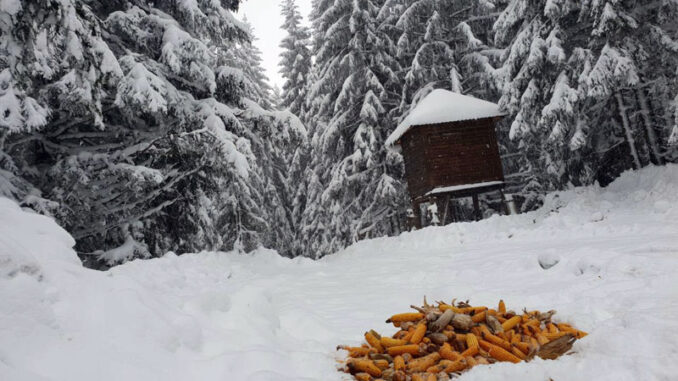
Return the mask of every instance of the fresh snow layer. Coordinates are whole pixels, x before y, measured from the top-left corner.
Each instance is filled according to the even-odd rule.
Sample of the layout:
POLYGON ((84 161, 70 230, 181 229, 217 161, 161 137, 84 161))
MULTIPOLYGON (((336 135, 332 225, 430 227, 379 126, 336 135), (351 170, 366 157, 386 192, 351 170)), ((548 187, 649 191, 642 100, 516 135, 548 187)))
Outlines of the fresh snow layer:
POLYGON ((510 309, 557 309, 556 320, 569 322, 590 334, 575 344, 574 353, 553 361, 537 359, 528 363, 479 366, 458 378, 463 381, 478 380, 564 381, 569 380, 676 380, 678 366, 678 165, 626 173, 607 188, 589 187, 551 194, 540 211, 514 216, 495 216, 483 221, 428 228, 396 237, 363 241, 319 261, 283 258, 267 249, 246 256, 233 253, 203 253, 131 262, 103 273, 81 268, 72 249, 73 239, 49 219, 23 211, 7 200, 0 200, 0 380, 144 380, 347 380, 346 375, 336 372, 337 360, 346 354, 335 350, 337 344, 361 344, 363 333, 371 328, 388 335, 396 330, 384 322, 390 314, 407 311, 410 304, 420 304, 425 294, 429 301, 458 299, 492 306, 502 297, 510 309))
POLYGON ((485 182, 469 184, 458 185, 442 187, 438 187, 426 193, 426 195, 430 195, 442 193, 452 192, 462 190, 478 188, 499 185, 503 184, 503 181, 488 181, 490 182, 485 182))
POLYGON ((486 118, 505 115, 500 110, 498 105, 490 102, 442 89, 435 89, 420 101, 404 120, 398 126, 386 140, 386 146, 392 146, 413 126, 459 121, 486 118))

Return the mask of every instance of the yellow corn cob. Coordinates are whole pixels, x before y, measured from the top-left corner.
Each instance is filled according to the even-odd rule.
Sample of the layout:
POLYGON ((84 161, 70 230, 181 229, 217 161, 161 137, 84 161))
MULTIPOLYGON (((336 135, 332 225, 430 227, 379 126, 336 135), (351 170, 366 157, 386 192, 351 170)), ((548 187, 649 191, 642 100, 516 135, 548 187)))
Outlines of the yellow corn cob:
POLYGON ((417 344, 422 341, 426 332, 427 326, 426 328, 426 324, 422 322, 418 324, 414 331, 414 332, 409 340, 409 342, 413 344, 417 344))
POLYGON ((372 347, 376 349, 379 353, 383 353, 384 350, 382 345, 381 344, 379 339, 371 332, 365 332, 364 336, 368 344, 372 347))
POLYGON ((424 318, 424 314, 417 312, 415 313, 404 313, 396 314, 392 316, 385 322, 389 323, 400 322, 415 321, 420 320, 424 318))
POLYGON ((506 331, 510 330, 517 325, 517 324, 521 322, 522 318, 519 316, 515 316, 502 323, 502 327, 504 331, 506 331))

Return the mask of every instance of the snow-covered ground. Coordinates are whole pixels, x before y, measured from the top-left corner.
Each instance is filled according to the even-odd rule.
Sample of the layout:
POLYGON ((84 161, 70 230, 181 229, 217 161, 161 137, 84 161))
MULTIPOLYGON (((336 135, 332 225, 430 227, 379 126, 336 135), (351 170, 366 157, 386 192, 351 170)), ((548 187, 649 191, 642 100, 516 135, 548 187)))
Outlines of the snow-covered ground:
POLYGON ((247 256, 230 253, 204 253, 132 262, 104 273, 83 269, 71 248, 74 240, 47 218, 24 212, 7 200, 0 198, 0 380, 339 380, 347 378, 335 370, 342 353, 334 351, 337 344, 360 344, 364 330, 372 328, 384 333, 394 332, 383 320, 392 313, 408 311, 408 304, 420 304, 424 295, 430 300, 470 299, 472 303, 493 304, 503 297, 509 308, 558 309, 556 317, 591 333, 575 344, 576 353, 553 361, 535 360, 529 363, 479 366, 462 376, 460 380, 678 380, 678 165, 625 174, 607 188, 580 188, 550 196, 544 208, 532 213, 427 229, 390 238, 365 241, 318 261, 282 258, 266 249, 247 256), (558 263, 544 271, 539 263, 558 263))

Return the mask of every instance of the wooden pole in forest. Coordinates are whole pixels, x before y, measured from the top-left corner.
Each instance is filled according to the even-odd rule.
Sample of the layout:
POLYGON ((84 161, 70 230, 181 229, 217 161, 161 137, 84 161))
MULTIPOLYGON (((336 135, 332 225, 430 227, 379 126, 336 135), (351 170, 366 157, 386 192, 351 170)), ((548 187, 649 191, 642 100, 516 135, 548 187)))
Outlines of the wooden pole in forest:
POLYGON ((637 89, 635 90, 640 107, 640 112, 644 124, 650 152, 653 158, 653 163, 657 165, 664 165, 663 158, 660 152, 658 141, 650 115, 650 105, 642 87, 641 89, 637 89))
POLYGON ((635 145, 635 141, 627 114, 627 110, 622 97, 621 93, 619 91, 615 93, 615 97, 617 101, 620 115, 622 120, 623 126, 625 132, 626 138, 634 164, 634 169, 640 169, 642 166, 640 162, 638 154, 635 145))

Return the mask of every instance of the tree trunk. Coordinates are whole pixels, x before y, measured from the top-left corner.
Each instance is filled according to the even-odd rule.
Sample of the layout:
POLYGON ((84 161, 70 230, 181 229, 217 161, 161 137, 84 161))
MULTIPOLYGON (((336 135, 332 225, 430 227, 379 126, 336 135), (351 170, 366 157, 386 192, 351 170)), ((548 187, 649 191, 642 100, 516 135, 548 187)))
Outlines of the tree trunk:
POLYGON ((647 138, 650 149, 653 164, 659 165, 663 165, 663 159, 659 149, 656 136, 650 116, 649 106, 648 101, 643 89, 637 89, 635 90, 641 109, 641 114, 645 128, 647 138))
POLYGON ((629 146, 630 152, 633 159, 634 169, 640 169, 642 166, 635 146, 635 142, 627 114, 627 110, 620 92, 616 92, 615 97, 617 101, 620 115, 622 120, 627 142, 629 146))
POLYGON ((0 152, 2 152, 4 148, 4 146, 7 134, 6 130, 4 131, 0 131, 0 152))

